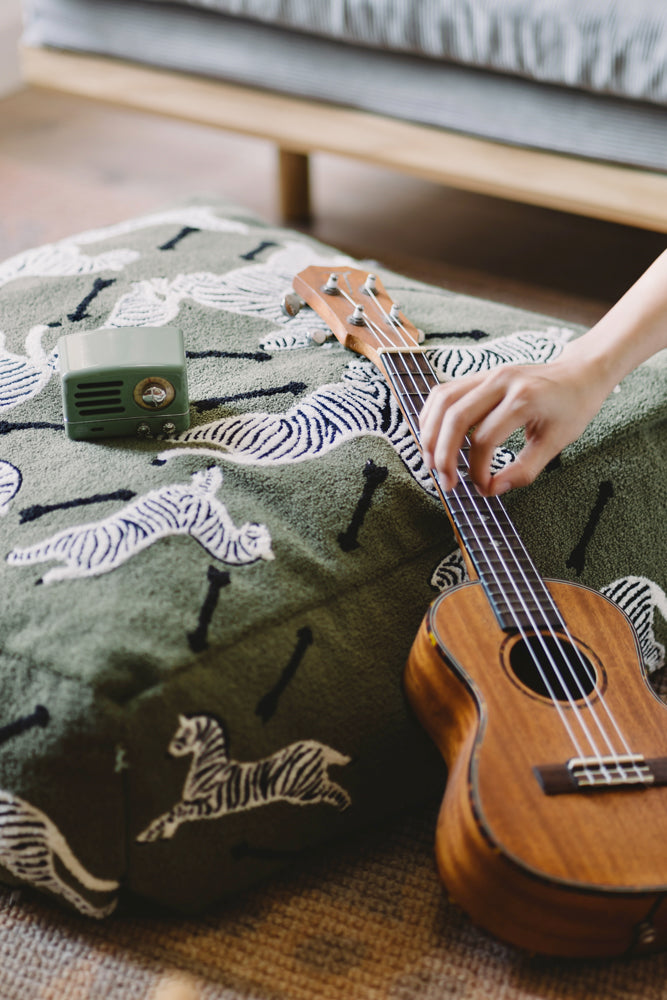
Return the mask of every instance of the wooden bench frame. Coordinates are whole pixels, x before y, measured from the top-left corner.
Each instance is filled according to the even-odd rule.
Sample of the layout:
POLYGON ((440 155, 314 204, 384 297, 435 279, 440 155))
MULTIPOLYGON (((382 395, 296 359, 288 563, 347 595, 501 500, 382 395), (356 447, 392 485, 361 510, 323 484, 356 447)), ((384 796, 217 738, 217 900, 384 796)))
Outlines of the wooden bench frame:
POLYGON ((335 105, 285 96, 189 74, 151 68, 119 60, 48 49, 24 48, 22 54, 24 79, 30 84, 274 141, 279 151, 279 186, 282 215, 288 222, 309 217, 309 154, 322 152, 345 156, 456 188, 661 232, 667 232, 667 173, 607 164, 564 155, 519 148, 335 105))

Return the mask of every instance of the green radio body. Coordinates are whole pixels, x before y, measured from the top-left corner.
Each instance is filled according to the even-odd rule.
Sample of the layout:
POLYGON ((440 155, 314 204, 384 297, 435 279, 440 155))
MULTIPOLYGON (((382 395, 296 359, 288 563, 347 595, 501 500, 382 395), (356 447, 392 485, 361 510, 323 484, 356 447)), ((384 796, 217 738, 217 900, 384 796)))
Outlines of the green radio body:
POLYGON ((58 341, 58 366, 62 379, 63 410, 66 432, 71 439, 80 440, 119 436, 156 437, 171 436, 189 427, 190 417, 184 345, 181 331, 174 327, 111 328, 65 335, 58 341))

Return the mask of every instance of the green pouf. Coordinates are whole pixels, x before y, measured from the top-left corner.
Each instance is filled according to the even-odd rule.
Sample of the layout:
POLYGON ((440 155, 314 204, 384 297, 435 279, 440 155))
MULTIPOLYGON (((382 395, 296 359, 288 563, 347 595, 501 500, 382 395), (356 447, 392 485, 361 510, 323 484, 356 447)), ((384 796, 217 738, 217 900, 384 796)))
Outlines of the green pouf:
MULTIPOLYGON (((426 608, 438 590, 462 579, 452 530, 388 388, 371 364, 328 339, 322 322, 309 308, 288 319, 279 306, 296 273, 309 265, 350 263, 349 259, 299 234, 275 228, 224 204, 190 204, 23 253, 0 266, 0 325, 4 334, 0 367, 0 500, 5 608, 1 626, 0 869, 5 882, 36 885, 93 917, 111 912, 121 889, 182 910, 195 910, 257 881, 315 844, 370 824, 442 786, 445 768, 405 704, 401 679, 406 657, 426 608), (65 434, 55 346, 62 334, 118 327, 178 327, 185 339, 192 426, 175 437, 70 441, 65 434)), ((663 664, 666 604, 664 419, 666 404, 664 351, 624 380, 587 432, 527 489, 507 496, 506 504, 541 573, 604 589, 635 619, 649 671, 663 664)), ((431 288, 374 267, 407 316, 425 332, 430 358, 438 374, 456 375, 507 361, 546 361, 577 333, 554 320, 431 288)))

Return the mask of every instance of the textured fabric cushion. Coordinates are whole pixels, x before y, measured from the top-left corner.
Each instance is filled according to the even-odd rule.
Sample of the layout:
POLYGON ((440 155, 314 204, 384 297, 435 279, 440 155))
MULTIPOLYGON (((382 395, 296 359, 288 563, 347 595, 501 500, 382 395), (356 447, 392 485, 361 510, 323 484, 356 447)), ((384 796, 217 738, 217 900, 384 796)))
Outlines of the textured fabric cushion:
MULTIPOLYGON (((193 910, 252 883, 326 839, 363 827, 443 786, 444 767, 407 708, 400 678, 411 643, 429 601, 463 574, 447 517, 432 493, 418 453, 383 381, 370 363, 326 340, 322 322, 307 308, 289 320, 278 305, 295 273, 312 263, 341 264, 349 259, 298 234, 276 229, 225 205, 193 203, 26 252, 0 265, 1 540, 4 605, 0 637, 0 871, 4 880, 35 885, 93 917, 111 912, 122 889, 170 906, 193 910), (139 326, 181 328, 186 346, 192 424, 177 438, 70 440, 64 432, 55 346, 63 333, 139 326)), ((527 490, 508 495, 508 506, 542 573, 605 588, 636 620, 648 669, 658 669, 664 656, 665 538, 655 528, 664 512, 664 352, 626 379, 585 434, 527 490)), ((390 292, 424 334, 436 371, 453 375, 510 361, 549 359, 576 333, 546 318, 437 290, 379 270, 390 292)))

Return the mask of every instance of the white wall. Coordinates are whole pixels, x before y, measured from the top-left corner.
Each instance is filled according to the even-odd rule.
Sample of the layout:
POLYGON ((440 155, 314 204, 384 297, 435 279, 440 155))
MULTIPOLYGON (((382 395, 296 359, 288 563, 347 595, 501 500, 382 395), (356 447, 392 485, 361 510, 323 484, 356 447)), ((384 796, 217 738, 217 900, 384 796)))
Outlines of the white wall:
POLYGON ((0 97, 19 88, 21 84, 18 51, 18 45, 21 32, 21 0, 0 0, 0 97))

